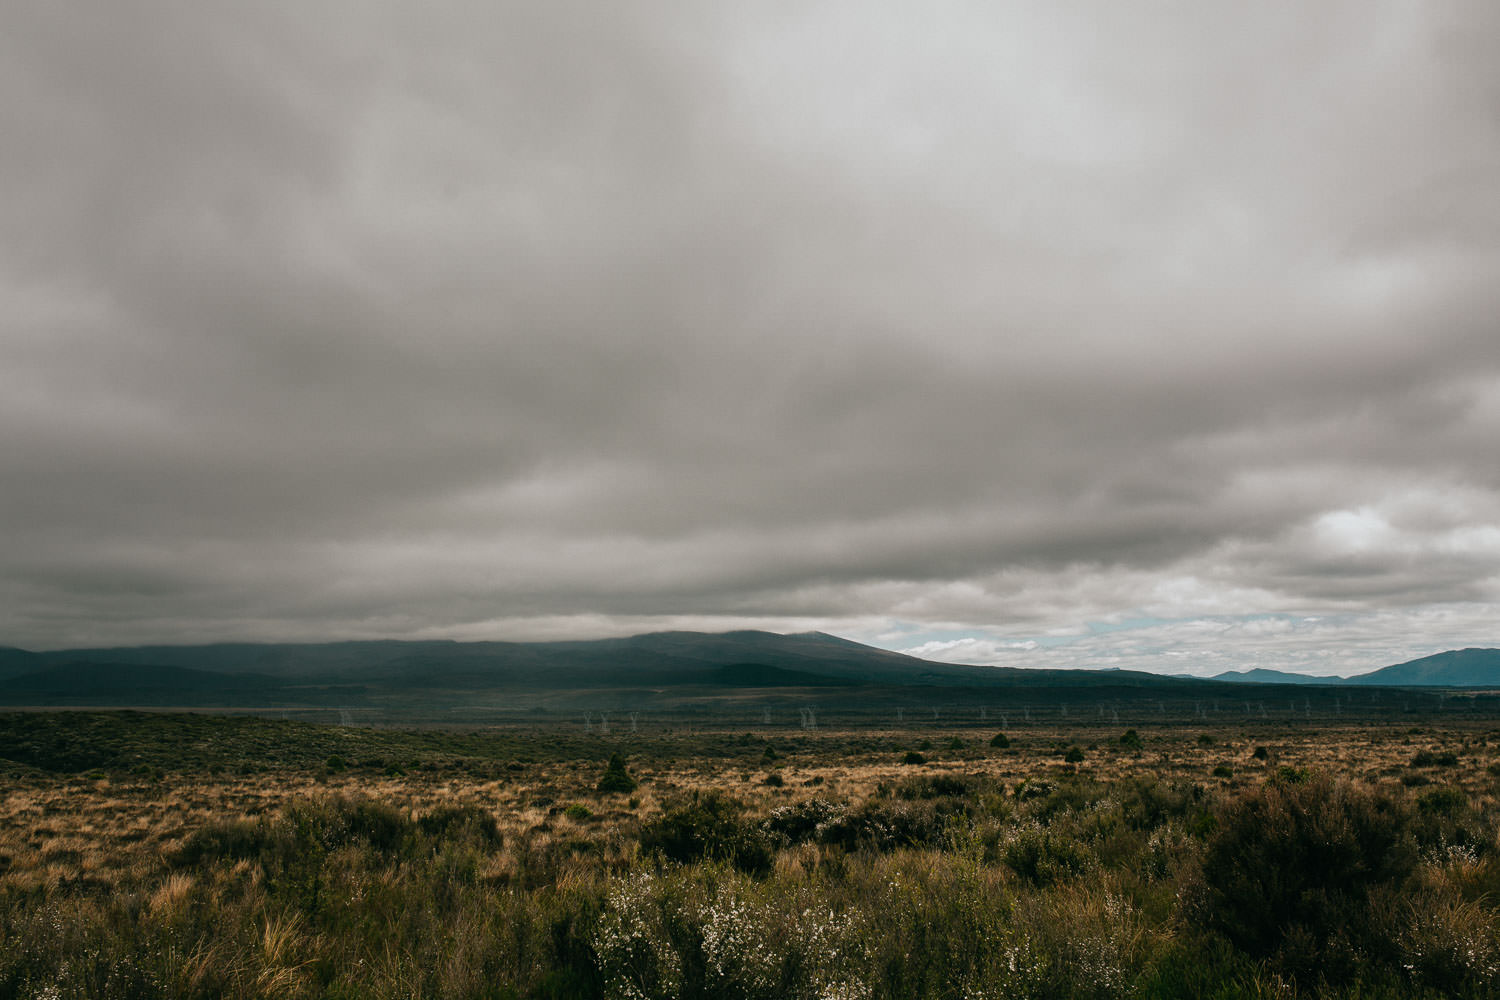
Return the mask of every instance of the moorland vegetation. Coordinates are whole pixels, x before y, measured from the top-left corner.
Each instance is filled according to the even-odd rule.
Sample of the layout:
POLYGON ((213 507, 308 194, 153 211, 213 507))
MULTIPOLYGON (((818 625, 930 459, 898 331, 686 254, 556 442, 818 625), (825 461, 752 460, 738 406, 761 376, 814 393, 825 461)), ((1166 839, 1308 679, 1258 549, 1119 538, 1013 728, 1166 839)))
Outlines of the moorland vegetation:
POLYGON ((31 713, 0 717, 0 997, 761 997, 850 998, 1111 997, 1486 997, 1500 991, 1500 859, 1496 839, 1500 731, 1474 722, 1397 726, 1128 730, 1034 728, 822 731, 648 730, 605 737, 549 729, 397 731, 186 715, 31 713))

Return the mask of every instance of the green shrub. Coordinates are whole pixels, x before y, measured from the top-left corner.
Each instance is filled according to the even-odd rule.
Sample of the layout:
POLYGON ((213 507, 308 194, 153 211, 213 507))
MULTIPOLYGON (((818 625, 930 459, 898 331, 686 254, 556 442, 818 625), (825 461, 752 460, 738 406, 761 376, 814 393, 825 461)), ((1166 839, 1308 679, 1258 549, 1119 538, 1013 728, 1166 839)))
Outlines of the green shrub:
POLYGON ((831 822, 841 819, 848 811, 848 807, 818 797, 803 802, 774 808, 762 826, 772 838, 782 843, 791 844, 817 839, 821 829, 831 822))
POLYGON ((860 922, 820 905, 811 906, 774 885, 761 886, 720 870, 684 869, 659 878, 643 872, 613 882, 590 941, 602 982, 590 995, 661 1000, 681 998, 732 998, 736 1000, 813 1000, 817 998, 871 997, 871 966, 863 953, 860 922))
POLYGON ((726 862, 747 873, 761 874, 769 870, 772 858, 769 840, 765 831, 745 818, 740 803, 714 792, 707 792, 669 808, 642 827, 640 841, 642 850, 681 863, 689 863, 707 859, 726 862))
POLYGON ((1212 770, 1212 776, 1226 779, 1233 777, 1233 772, 1232 768, 1225 764, 1219 764, 1212 770))
POLYGON ((1036 824, 1027 824, 1012 831, 1000 847, 1000 859, 1019 876, 1034 885, 1043 886, 1072 877, 1084 871, 1089 865, 1091 858, 1083 844, 1068 834, 1056 832, 1036 824))
POLYGON ((1064 755, 1064 762, 1069 763, 1081 763, 1084 759, 1084 753, 1078 746, 1070 746, 1064 755))
POLYGON ((636 790, 638 783, 630 775, 620 754, 616 752, 611 757, 596 787, 599 793, 626 793, 636 790))
POLYGON ((365 798, 340 797, 295 803, 287 811, 283 820, 300 840, 310 840, 326 850, 355 845, 386 853, 396 851, 412 831, 414 824, 402 811, 383 802, 365 798))
POLYGON ((1312 778, 1312 773, 1308 768, 1289 765, 1281 765, 1268 777, 1267 782, 1283 785, 1298 785, 1307 783, 1312 778))
POLYGON ((1417 799, 1417 814, 1414 820, 1414 832, 1418 845, 1425 850, 1441 851, 1451 846, 1470 850, 1477 854, 1489 851, 1493 843, 1493 830, 1477 812, 1462 789, 1451 786, 1437 786, 1421 794, 1417 799))
POLYGON ((992 738, 988 744, 993 748, 1008 749, 1011 745, 1011 741, 1005 733, 1001 732, 996 734, 992 738))
POLYGON ((926 763, 926 759, 924 755, 917 751, 913 750, 906 752, 902 759, 902 763, 908 765, 921 765, 926 763))
POLYGON ((1029 778, 1020 780, 1015 787, 1014 793, 1017 799, 1024 801, 1047 797, 1054 792, 1056 786, 1052 783, 1043 779, 1029 778))
POLYGON ((1411 760, 1411 767, 1450 767, 1457 766, 1458 760, 1456 753, 1449 751, 1441 751, 1423 750, 1416 753, 1411 760))
POLYGON ((1442 786, 1423 793, 1417 800, 1418 811, 1423 814, 1446 816, 1458 815, 1468 807, 1468 797, 1460 788, 1449 786, 1442 786))
POLYGON ((417 826, 423 834, 435 840, 454 839, 476 840, 488 845, 499 845, 503 839, 496 817, 488 811, 475 805, 441 806, 421 816, 417 821, 417 826))
POLYGON ((195 830, 185 838, 181 846, 169 859, 175 866, 190 867, 209 864, 223 860, 255 860, 265 853, 274 837, 267 823, 263 821, 241 820, 212 822, 195 830))
POLYGON ((1317 775, 1301 782, 1269 782, 1236 798, 1219 814, 1217 828, 1206 844, 1202 865, 1203 896, 1199 901, 1199 918, 1256 958, 1270 958, 1294 976, 1323 975, 1331 981, 1347 980, 1357 970, 1360 955, 1388 949, 1388 942, 1372 940, 1371 893, 1399 885, 1413 870, 1416 858, 1409 829, 1409 816, 1401 800, 1368 787, 1317 775))
POLYGON ((1142 749, 1143 745, 1143 740, 1134 728, 1126 730, 1119 739, 1120 745, 1125 749, 1138 751, 1142 749))
POLYGON ((903 799, 963 798, 971 795, 976 788, 972 779, 950 774, 937 774, 910 778, 902 781, 892 790, 895 797, 903 799))
POLYGON ((896 802, 868 801, 856 808, 842 811, 818 827, 817 838, 821 843, 840 847, 847 851, 868 850, 883 852, 912 847, 941 847, 947 843, 952 824, 963 814, 964 804, 956 800, 945 798, 896 802))
POLYGON ((563 810, 563 815, 569 819, 576 822, 582 822, 592 818, 593 812, 586 806, 580 803, 572 803, 563 810))

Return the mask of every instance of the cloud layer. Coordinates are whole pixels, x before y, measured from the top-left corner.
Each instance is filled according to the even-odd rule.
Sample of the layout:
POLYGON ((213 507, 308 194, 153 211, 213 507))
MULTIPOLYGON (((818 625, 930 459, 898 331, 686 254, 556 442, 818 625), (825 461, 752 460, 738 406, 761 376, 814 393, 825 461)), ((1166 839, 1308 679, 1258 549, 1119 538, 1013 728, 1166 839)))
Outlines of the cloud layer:
POLYGON ((0 39, 0 226, 0 641, 35 648, 110 642, 365 636, 555 637, 685 626, 814 627, 960 659, 1070 663, 1135 646, 1129 663, 1172 670, 1218 642, 1214 663, 1327 669, 1309 650, 1345 657, 1483 643, 1500 594, 1500 129, 1500 74, 1488 48, 1500 19, 1475 5, 1267 4, 1230 14, 1189 3, 1154 7, 944 4, 918 14, 898 4, 586 4, 258 4, 251 10, 146 2, 92 12, 22 1, 0 39))

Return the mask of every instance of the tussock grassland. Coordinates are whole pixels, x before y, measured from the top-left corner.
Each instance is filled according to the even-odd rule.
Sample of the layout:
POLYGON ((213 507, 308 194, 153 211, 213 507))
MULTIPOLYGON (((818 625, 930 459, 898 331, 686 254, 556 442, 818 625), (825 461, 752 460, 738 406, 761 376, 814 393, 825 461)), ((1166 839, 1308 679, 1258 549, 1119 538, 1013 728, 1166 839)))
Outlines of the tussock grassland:
POLYGON ((1106 729, 1097 727, 992 729, 665 731, 594 735, 546 730, 393 731, 200 716, 41 713, 0 717, 0 997, 937 997, 1487 997, 1500 993, 1499 729, 1477 720, 1413 725, 1106 729), (615 753, 629 778, 603 782, 615 753))

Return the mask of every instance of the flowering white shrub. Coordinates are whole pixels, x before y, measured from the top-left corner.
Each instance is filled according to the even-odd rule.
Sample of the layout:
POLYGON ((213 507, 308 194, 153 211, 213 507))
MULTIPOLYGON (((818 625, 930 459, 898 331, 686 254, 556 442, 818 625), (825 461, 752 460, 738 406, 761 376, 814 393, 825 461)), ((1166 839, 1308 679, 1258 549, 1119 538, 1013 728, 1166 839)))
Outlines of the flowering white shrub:
POLYGON ((614 884, 593 940, 608 995, 637 1000, 680 996, 685 991, 727 998, 806 998, 810 1000, 865 1000, 872 992, 862 973, 855 922, 826 908, 798 905, 796 898, 772 896, 767 888, 729 871, 711 869, 706 884, 702 872, 655 877, 638 873, 614 884))
POLYGON ((681 961, 669 938, 661 882, 649 872, 641 871, 617 881, 611 888, 606 906, 592 940, 606 985, 607 995, 625 1000, 648 1000, 655 997, 677 996, 681 991, 682 979, 681 961))
POLYGON ((698 914, 706 984, 713 995, 769 995, 779 985, 781 961, 774 938, 775 928, 769 925, 775 917, 739 894, 729 884, 720 887, 713 901, 698 914))

